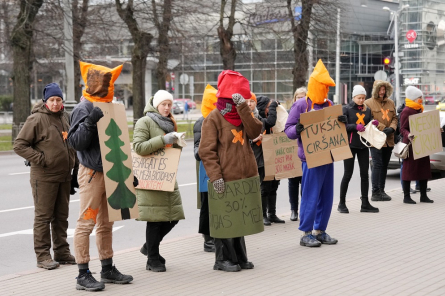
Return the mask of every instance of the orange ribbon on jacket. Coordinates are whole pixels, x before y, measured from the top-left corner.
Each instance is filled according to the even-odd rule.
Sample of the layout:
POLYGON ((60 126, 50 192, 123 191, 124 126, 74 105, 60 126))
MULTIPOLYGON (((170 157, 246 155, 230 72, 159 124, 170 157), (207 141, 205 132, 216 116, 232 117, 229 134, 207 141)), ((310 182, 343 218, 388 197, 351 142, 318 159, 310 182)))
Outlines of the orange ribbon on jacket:
POLYGON ((381 108, 381 111, 383 115, 383 120, 385 120, 385 117, 388 121, 390 120, 388 115, 389 111, 389 109, 383 110, 385 109, 381 108))
POLYGON ((242 136, 242 130, 238 132, 237 133, 236 129, 232 129, 231 131, 234 136, 233 141, 232 139, 232 143, 237 143, 239 141, 241 144, 242 145, 244 144, 244 140, 242 136))
POLYGON ((361 114, 357 112, 356 115, 358 119, 357 118, 356 124, 360 124, 361 123, 362 125, 366 125, 365 124, 364 120, 365 114, 359 115, 361 114))

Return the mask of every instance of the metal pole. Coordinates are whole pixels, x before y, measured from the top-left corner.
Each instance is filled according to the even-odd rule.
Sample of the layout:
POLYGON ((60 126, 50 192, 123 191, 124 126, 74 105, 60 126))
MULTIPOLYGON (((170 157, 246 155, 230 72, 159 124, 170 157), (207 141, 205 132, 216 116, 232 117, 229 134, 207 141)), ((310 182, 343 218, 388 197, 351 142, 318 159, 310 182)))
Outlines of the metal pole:
POLYGON ((73 35, 72 12, 71 0, 63 0, 64 22, 64 36, 65 58, 66 87, 66 96, 64 106, 67 112, 71 112, 76 104, 76 101, 74 100, 75 92, 74 69, 73 44, 73 35))
POLYGON ((400 100, 400 90, 399 71, 399 59, 398 40, 398 11, 394 12, 395 30, 395 53, 396 51, 395 60, 395 71, 396 77, 395 94, 396 96, 394 100, 399 105, 403 104, 400 100))
POLYGON ((337 33, 336 54, 336 79, 335 84, 336 82, 335 93, 335 98, 334 103, 339 105, 340 101, 340 41, 341 43, 340 36, 340 9, 338 9, 337 12, 337 33))

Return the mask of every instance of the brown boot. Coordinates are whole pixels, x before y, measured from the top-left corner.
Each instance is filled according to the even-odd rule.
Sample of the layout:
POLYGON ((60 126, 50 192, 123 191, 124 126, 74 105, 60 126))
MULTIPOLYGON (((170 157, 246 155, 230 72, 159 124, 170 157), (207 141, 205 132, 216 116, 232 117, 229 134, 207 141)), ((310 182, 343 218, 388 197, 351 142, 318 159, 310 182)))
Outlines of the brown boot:
POLYGON ((76 264, 75 257, 73 255, 69 254, 70 255, 58 257, 56 255, 54 261, 60 262, 58 263, 64 265, 66 264, 68 265, 72 265, 76 264))
POLYGON ((50 258, 51 259, 42 260, 44 261, 37 262, 37 267, 42 268, 49 270, 51 270, 59 267, 59 263, 55 261, 50 258))

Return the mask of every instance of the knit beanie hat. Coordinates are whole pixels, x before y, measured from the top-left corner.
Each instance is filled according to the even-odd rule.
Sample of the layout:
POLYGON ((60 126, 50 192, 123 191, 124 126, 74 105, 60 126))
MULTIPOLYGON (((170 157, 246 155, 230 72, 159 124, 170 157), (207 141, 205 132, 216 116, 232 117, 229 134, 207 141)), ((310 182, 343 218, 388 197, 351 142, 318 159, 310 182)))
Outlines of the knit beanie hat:
POLYGON ((223 70, 218 77, 218 82, 217 87, 218 91, 216 95, 219 98, 227 98, 231 99, 233 94, 238 93, 245 99, 250 99, 251 95, 249 82, 243 75, 238 72, 230 70, 223 70))
POLYGON ((114 96, 114 83, 122 71, 123 65, 118 66, 112 69, 107 67, 84 62, 80 62, 81 74, 83 79, 85 83, 85 90, 83 90, 83 97, 84 97, 91 102, 106 102, 108 103, 112 101, 114 96))
POLYGON ((46 85, 43 91, 43 97, 44 95, 43 101, 46 102, 50 97, 55 96, 59 97, 63 99, 63 95, 62 91, 57 83, 51 83, 46 85))
POLYGON ((157 108, 160 103, 167 100, 172 102, 171 103, 173 104, 173 98, 172 94, 165 90, 158 90, 155 94, 153 100, 153 107, 157 108))
POLYGON ((355 85, 353 88, 352 96, 353 98, 358 95, 365 95, 366 97, 366 91, 364 87, 360 85, 355 85))
POLYGON ((423 97, 423 92, 419 89, 413 86, 408 86, 405 91, 406 97, 407 98, 414 101, 415 100, 420 97, 423 97))
POLYGON ((251 95, 250 99, 255 101, 256 103, 257 101, 256 95, 252 92, 251 91, 251 95))
POLYGON ((201 107, 201 112, 204 118, 206 118, 211 111, 216 108, 217 97, 216 96, 217 90, 209 84, 205 88, 204 92, 201 107))
POLYGON ((257 99, 257 106, 256 106, 261 116, 262 115, 263 117, 264 113, 265 109, 266 109, 271 99, 266 96, 258 96, 257 99))

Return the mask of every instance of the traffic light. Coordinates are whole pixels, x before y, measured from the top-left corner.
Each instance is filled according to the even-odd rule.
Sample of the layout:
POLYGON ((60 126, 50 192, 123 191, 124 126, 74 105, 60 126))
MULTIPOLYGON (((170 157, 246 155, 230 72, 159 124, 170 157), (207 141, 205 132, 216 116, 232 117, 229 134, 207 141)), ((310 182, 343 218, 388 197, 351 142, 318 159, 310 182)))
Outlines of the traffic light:
POLYGON ((384 70, 389 74, 390 74, 394 71, 392 71, 393 66, 391 57, 385 57, 383 61, 384 66, 384 70))

